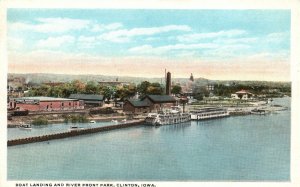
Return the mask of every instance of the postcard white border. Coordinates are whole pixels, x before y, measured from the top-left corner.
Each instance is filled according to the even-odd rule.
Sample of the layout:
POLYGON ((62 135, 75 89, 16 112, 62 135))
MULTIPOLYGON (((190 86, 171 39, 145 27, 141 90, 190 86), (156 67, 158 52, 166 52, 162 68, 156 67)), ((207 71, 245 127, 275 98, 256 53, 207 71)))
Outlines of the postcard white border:
MULTIPOLYGON (((6 104, 7 64, 6 37, 6 12, 8 8, 74 8, 87 9, 91 8, 114 9, 287 9, 291 10, 291 66, 292 88, 292 115, 291 138, 291 178, 290 182, 157 182, 149 181, 144 183, 155 184, 159 186, 205 186, 209 187, 214 186, 244 186, 248 187, 257 186, 255 187, 264 186, 281 187, 300 186, 300 122, 299 118, 300 90, 300 32, 300 1, 294 0, 287 1, 285 0, 219 0, 212 1, 208 0, 79 0, 75 2, 71 0, 0 0, 0 67, 1 73, 0 80, 1 86, 0 93, 1 97, 0 104, 0 121, 2 122, 0 130, 0 185, 2 187, 14 187, 16 182, 21 181, 7 181, 6 172, 7 165, 6 160, 7 151, 6 140, 6 104)), ((59 181, 33 181, 42 183, 53 182, 61 182, 59 181)), ((102 183, 116 183, 111 181, 98 181, 102 183)), ((87 183, 82 181, 75 181, 78 183, 87 183)), ((123 183, 130 183, 127 181, 123 181, 123 183)), ((64 184, 69 181, 63 181, 64 184)), ((135 182, 139 184, 142 182, 135 182)), ((122 181, 117 182, 122 183, 122 181)))

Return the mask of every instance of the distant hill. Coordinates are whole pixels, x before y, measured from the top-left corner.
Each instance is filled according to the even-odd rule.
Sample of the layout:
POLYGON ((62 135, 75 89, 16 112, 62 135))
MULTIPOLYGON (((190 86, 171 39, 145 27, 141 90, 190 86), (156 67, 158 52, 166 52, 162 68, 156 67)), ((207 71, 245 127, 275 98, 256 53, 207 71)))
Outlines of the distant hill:
MULTIPOLYGON (((156 82, 160 83, 164 83, 164 77, 158 78, 137 77, 121 76, 116 76, 94 75, 75 75, 53 74, 44 74, 40 73, 34 74, 10 74, 12 73, 8 74, 8 78, 10 78, 21 77, 25 79, 27 83, 29 82, 33 83, 38 84, 46 82, 70 82, 74 80, 79 80, 84 82, 93 81, 97 82, 100 81, 115 81, 117 80, 121 82, 132 82, 130 83, 138 84, 143 81, 156 82)), ((189 80, 188 78, 172 78, 172 82, 177 83, 183 83, 189 80)), ((195 82, 203 82, 205 83, 209 80, 202 78, 195 78, 195 82)))
MULTIPOLYGON (((74 80, 79 80, 83 82, 94 81, 94 82, 103 81, 115 81, 117 80, 121 82, 130 82, 135 84, 139 84, 143 81, 145 81, 162 83, 165 84, 164 77, 158 78, 137 77, 121 76, 116 76, 94 75, 76 75, 54 74, 17 74, 13 74, 9 73, 8 78, 20 77, 25 79, 26 83, 30 82, 36 84, 47 82, 70 82, 74 80)), ((199 78, 195 77, 194 81, 197 86, 203 86, 209 84, 223 84, 228 86, 237 84, 246 85, 256 85, 281 86, 290 86, 292 82, 284 82, 262 81, 252 81, 230 80, 211 80, 203 78, 199 78)), ((178 83, 183 84, 189 81, 189 78, 172 78, 172 83, 178 83)))

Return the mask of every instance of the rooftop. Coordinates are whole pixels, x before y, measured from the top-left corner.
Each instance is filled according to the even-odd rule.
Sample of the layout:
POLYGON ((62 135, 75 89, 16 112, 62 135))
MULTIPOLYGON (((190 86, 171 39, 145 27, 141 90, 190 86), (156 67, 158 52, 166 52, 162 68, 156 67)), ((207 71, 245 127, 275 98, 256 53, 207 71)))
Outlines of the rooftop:
POLYGON ((150 99, 152 102, 157 103, 161 103, 172 102, 176 102, 175 98, 171 96, 167 95, 147 95, 146 97, 150 99))
POLYGON ((149 103, 145 102, 147 101, 142 100, 141 102, 141 100, 131 99, 126 100, 132 105, 135 107, 146 107, 150 106, 149 103))
POLYGON ((251 94, 251 93, 245 90, 241 90, 237 92, 235 93, 237 94, 251 94))
POLYGON ((78 99, 59 98, 51 97, 37 96, 35 97, 28 97, 14 98, 16 100, 32 100, 47 101, 73 101, 78 99))
POLYGON ((87 94, 72 94, 68 97, 71 99, 87 100, 103 101, 104 100, 104 96, 103 95, 87 94))

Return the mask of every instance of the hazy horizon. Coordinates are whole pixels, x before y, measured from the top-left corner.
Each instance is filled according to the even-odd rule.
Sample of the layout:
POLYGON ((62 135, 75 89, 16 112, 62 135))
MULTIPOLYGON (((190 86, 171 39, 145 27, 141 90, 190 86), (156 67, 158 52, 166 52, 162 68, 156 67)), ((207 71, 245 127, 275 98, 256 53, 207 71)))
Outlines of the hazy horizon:
POLYGON ((192 72, 194 76, 214 80, 291 81, 290 72, 290 11, 286 10, 115 10, 41 9, 8 9, 7 21, 8 29, 8 73, 39 73, 74 74, 81 75, 86 74, 112 76, 120 76, 158 78, 164 77, 164 70, 171 71, 174 78, 188 78, 192 72))
MULTIPOLYGON (((164 78, 164 76, 158 77, 147 77, 129 76, 125 76, 111 75, 93 74, 66 74, 48 73, 9 73, 8 71, 8 75, 27 75, 32 74, 47 75, 51 75, 56 76, 54 75, 63 76, 101 76, 110 77, 115 80, 115 78, 116 78, 120 79, 117 81, 122 81, 122 78, 135 78, 140 79, 138 78, 155 79, 160 79, 164 78)), ((251 81, 258 82, 276 82, 289 83, 292 81, 282 81, 264 80, 249 80, 231 79, 226 80, 224 79, 209 79, 205 77, 197 77, 193 76, 194 78, 194 80, 201 79, 207 80, 210 81, 239 81, 244 82, 242 81, 249 82, 253 82, 251 81)), ((190 78, 190 74, 188 77, 173 77, 171 74, 173 80, 174 79, 188 79, 190 78)))

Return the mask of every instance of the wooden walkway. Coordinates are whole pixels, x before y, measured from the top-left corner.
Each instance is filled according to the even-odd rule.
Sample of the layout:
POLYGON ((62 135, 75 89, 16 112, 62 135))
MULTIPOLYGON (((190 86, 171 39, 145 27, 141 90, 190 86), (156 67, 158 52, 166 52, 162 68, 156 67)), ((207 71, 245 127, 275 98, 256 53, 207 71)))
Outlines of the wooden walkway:
POLYGON ((115 125, 100 127, 84 129, 76 131, 72 131, 59 133, 46 135, 37 136, 10 140, 7 141, 7 146, 11 146, 39 142, 65 138, 82 135, 100 132, 108 131, 112 130, 126 128, 140 125, 145 121, 143 120, 134 120, 136 121, 131 121, 126 123, 115 125))

